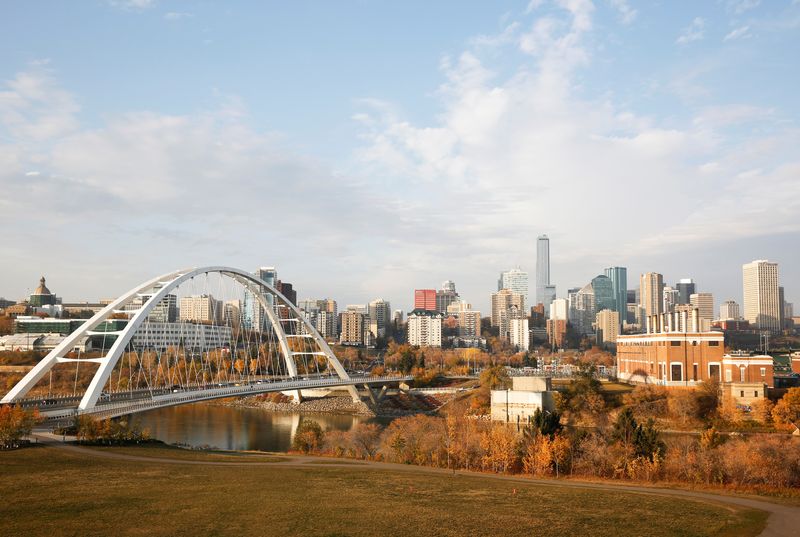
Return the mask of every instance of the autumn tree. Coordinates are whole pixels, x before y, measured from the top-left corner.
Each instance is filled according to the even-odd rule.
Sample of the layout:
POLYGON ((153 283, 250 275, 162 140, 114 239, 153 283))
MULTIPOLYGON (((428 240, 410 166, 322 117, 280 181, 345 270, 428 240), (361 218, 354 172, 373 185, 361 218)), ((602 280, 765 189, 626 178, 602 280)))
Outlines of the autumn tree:
POLYGON ((789 388, 783 396, 775 405, 772 411, 772 416, 777 425, 791 425, 800 428, 800 388, 789 388))
POLYGON ((0 407, 0 448, 5 449, 17 447, 21 439, 31 433, 33 426, 40 420, 39 415, 37 410, 26 410, 18 406, 4 405, 0 407))
POLYGON ((320 424, 312 420, 303 418, 300 422, 292 442, 293 449, 307 454, 311 452, 317 451, 321 443, 323 433, 320 424))

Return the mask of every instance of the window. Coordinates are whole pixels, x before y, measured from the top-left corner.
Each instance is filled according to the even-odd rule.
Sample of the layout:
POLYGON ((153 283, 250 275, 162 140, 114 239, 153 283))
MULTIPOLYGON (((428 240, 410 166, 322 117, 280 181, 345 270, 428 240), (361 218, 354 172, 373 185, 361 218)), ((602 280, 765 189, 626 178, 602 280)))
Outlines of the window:
POLYGON ((682 364, 678 363, 671 363, 671 381, 682 381, 682 364))
POLYGON ((727 382, 732 382, 732 372, 730 369, 726 369, 725 373, 726 381, 727 382))
POLYGON ((760 374, 762 377, 766 376, 766 368, 762 368, 764 367, 760 368, 760 374))
POLYGON ((693 365, 693 380, 698 380, 698 365, 699 364, 695 363, 693 365))
POLYGON ((709 364, 709 378, 720 380, 720 368, 719 364, 709 364))
POLYGON ((740 367, 740 381, 743 382, 745 381, 746 375, 746 371, 744 366, 740 367))
POLYGON ((678 340, 672 340, 671 342, 670 340, 670 345, 673 346, 680 346, 681 344, 682 343, 678 340))
POLYGON ((756 391, 758 390, 754 391, 754 397, 757 398, 758 398, 758 391, 756 391))
POLYGON ((719 341, 710 341, 709 343, 708 341, 708 345, 713 347, 718 346, 719 346, 719 341))
POLYGON ((744 390, 741 390, 740 393, 740 397, 743 398, 744 398, 744 390))

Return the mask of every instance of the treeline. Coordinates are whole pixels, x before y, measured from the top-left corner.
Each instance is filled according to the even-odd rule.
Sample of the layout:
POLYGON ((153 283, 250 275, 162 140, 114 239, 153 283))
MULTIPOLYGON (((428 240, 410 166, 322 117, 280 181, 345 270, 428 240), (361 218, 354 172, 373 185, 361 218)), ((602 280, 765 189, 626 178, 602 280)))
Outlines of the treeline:
POLYGON ((149 430, 141 428, 138 423, 129 423, 126 419, 111 420, 113 419, 98 420, 86 415, 76 417, 74 425, 68 430, 62 432, 76 435, 78 443, 104 445, 134 444, 150 441, 150 435, 149 430))
POLYGON ((0 449, 11 449, 19 447, 23 438, 31 433, 33 426, 41 420, 37 409, 27 410, 14 405, 2 405, 0 408, 0 449))
POLYGON ((724 436, 712 428, 699 437, 683 436, 666 441, 652 421, 640 422, 629 408, 617 413, 609 427, 592 431, 563 428, 559 414, 537 414, 523 427, 488 422, 458 412, 438 417, 420 415, 395 419, 385 430, 375 424, 359 424, 349 431, 323 431, 317 422, 303 420, 294 438, 293 449, 307 453, 463 470, 548 477, 573 476, 577 477, 690 483, 748 489, 783 490, 800 486, 800 441, 787 435, 724 436))

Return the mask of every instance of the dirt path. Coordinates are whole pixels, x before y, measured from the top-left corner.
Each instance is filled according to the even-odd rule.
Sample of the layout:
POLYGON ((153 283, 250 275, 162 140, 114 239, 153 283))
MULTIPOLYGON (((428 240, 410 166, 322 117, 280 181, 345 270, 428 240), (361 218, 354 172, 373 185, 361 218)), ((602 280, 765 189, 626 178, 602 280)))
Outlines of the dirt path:
POLYGON ((461 471, 454 472, 444 469, 381 462, 342 460, 333 459, 326 457, 302 456, 281 454, 280 457, 285 460, 270 462, 202 461, 185 459, 139 456, 92 449, 62 442, 60 437, 47 434, 35 434, 39 442, 75 454, 94 457, 126 461, 172 464, 215 466, 256 466, 311 467, 315 466, 370 469, 377 469, 403 472, 478 477, 545 486, 578 488, 676 497, 725 505, 730 505, 761 510, 769 513, 766 527, 760 535, 764 537, 797 537, 800 533, 800 507, 788 506, 755 499, 676 489, 663 489, 633 485, 552 480, 461 471))

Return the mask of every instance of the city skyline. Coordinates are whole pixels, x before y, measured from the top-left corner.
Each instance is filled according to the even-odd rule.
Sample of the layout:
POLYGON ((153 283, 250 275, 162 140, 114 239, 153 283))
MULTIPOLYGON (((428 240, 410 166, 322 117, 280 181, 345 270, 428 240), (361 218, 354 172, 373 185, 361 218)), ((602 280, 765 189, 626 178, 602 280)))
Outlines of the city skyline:
POLYGON ((613 266, 627 266, 629 285, 646 271, 660 272, 668 285, 690 276, 720 303, 730 298, 742 304, 741 266, 757 258, 779 262, 787 302, 799 301, 800 254, 788 246, 800 242, 797 130, 796 73, 786 69, 799 39, 800 4, 788 1, 765 3, 729 2, 673 7, 644 2, 520 2, 504 5, 330 6, 304 7, 230 3, 223 9, 195 2, 99 2, 68 6, 56 2, 14 5, 0 23, 0 187, 3 191, 0 220, 7 230, 0 296, 17 299, 27 294, 42 273, 68 301, 115 296, 148 276, 182 267, 219 264, 241 267, 274 266, 306 297, 330 296, 342 303, 364 303, 381 295, 398 308, 409 309, 409 291, 454 279, 463 298, 486 312, 497 272, 515 266, 535 275, 537 235, 551 238, 550 273, 559 298, 613 266), (333 18, 347 22, 332 30, 326 23, 333 18), (446 24, 457 11, 460 24, 446 24), (420 39, 406 39, 411 26, 420 39))

